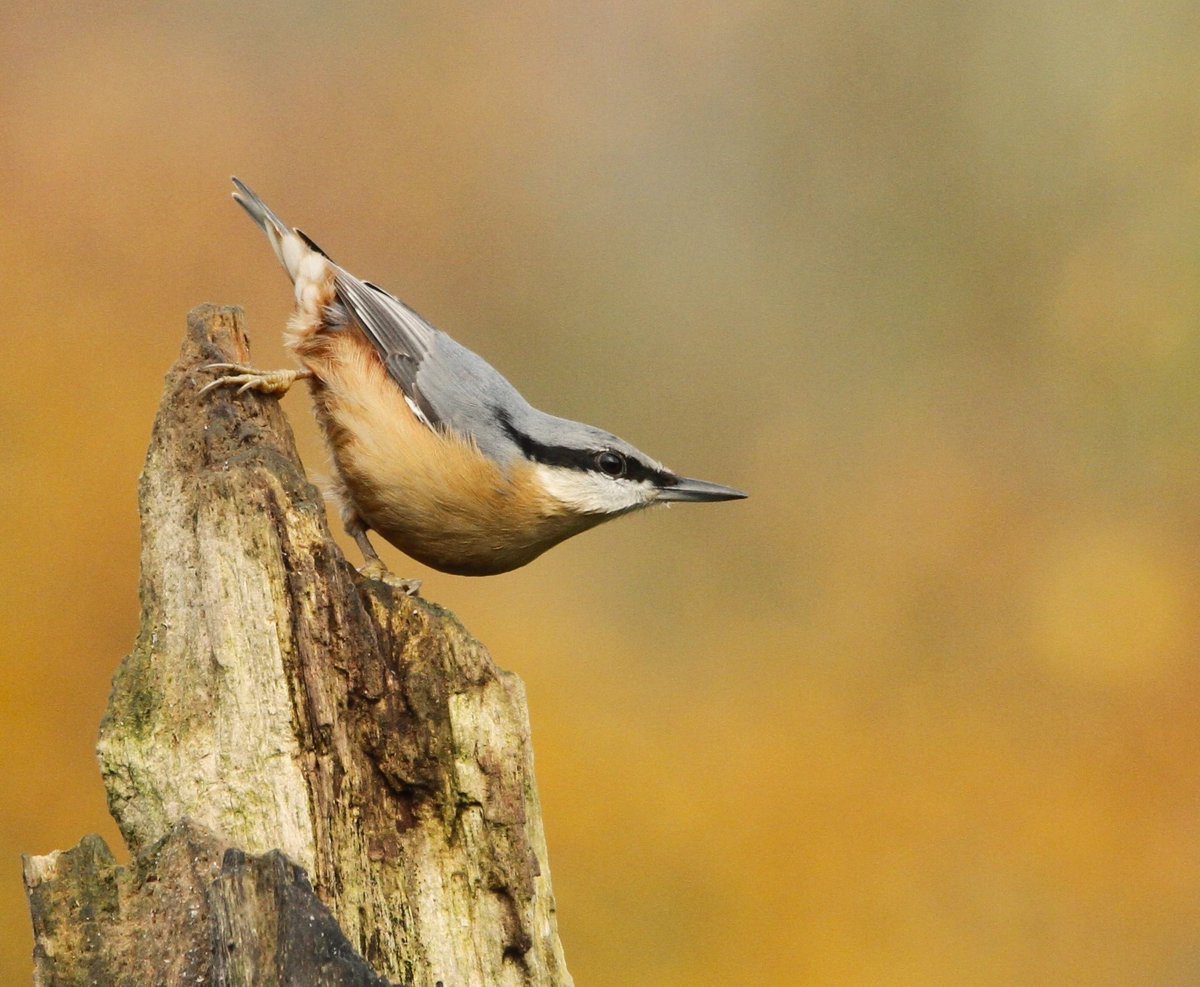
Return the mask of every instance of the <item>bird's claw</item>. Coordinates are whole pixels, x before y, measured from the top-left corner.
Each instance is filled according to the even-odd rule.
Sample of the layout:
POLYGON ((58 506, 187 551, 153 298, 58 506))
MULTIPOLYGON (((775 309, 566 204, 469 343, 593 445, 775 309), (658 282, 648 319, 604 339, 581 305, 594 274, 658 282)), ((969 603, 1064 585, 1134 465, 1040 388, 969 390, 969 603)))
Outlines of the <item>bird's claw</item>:
POLYGON ((379 560, 367 560, 357 571, 364 577, 384 584, 409 596, 418 596, 422 581, 418 579, 407 579, 396 576, 379 560))
POLYGON ((308 371, 286 369, 270 371, 265 371, 246 365, 235 363, 215 363, 204 366, 204 370, 219 372, 220 375, 200 389, 201 395, 221 386, 238 387, 236 392, 239 396, 251 389, 259 393, 283 395, 297 380, 311 375, 308 371))

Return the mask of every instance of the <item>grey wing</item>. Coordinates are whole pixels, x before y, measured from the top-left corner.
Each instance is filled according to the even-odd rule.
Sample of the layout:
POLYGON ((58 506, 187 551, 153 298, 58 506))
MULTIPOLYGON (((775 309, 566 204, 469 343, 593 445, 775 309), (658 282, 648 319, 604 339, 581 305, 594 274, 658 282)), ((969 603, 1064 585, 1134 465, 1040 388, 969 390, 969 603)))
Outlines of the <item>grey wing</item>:
POLYGON ((364 282, 339 268, 335 276, 335 284, 338 296, 352 317, 375 347, 389 373, 410 400, 416 404, 430 425, 440 425, 441 418, 421 393, 417 379, 422 364, 427 360, 441 333, 396 298, 369 282, 364 282))
POLYGON ((522 419, 528 414, 536 414, 515 388, 490 364, 436 328, 390 294, 339 269, 334 279, 339 299, 376 348, 388 372, 430 427, 451 429, 472 439, 484 453, 503 464, 513 457, 512 443, 497 425, 496 408, 522 419))

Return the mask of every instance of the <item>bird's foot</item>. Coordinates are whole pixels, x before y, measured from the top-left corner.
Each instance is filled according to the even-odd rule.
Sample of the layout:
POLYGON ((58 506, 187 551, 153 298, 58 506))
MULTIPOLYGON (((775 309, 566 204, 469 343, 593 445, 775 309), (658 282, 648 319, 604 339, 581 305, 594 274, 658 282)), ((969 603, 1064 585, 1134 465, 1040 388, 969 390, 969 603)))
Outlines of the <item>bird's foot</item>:
POLYGON ((199 393, 203 394, 220 386, 236 386, 239 395, 251 390, 265 394, 284 395, 297 380, 312 377, 311 371, 287 369, 265 371, 242 364, 232 363, 216 363, 207 365, 203 369, 222 374, 203 387, 199 393))
POLYGON ((369 579, 381 582, 393 589, 398 590, 409 596, 418 596, 421 585, 421 579, 405 579, 394 575, 378 558, 366 562, 357 570, 361 575, 369 579))

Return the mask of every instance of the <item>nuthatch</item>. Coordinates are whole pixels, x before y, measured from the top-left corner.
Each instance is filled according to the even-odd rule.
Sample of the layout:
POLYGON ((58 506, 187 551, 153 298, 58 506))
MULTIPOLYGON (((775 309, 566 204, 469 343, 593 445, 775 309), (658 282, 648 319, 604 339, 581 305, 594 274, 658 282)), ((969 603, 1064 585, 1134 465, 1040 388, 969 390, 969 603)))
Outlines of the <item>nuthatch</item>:
POLYGON ((305 233, 287 226, 237 177, 233 197, 263 230, 294 284, 296 303, 284 340, 304 369, 266 371, 235 364, 212 365, 224 374, 204 389, 226 384, 281 395, 298 379, 309 380, 319 422, 334 464, 333 491, 346 527, 368 560, 363 572, 380 579, 389 575, 365 534, 370 528, 408 555, 432 568, 459 575, 490 575, 519 568, 563 540, 613 518, 662 502, 733 500, 747 495, 728 487, 679 476, 619 438, 597 428, 546 414, 532 407, 496 369, 421 318, 396 297, 338 267, 305 233))

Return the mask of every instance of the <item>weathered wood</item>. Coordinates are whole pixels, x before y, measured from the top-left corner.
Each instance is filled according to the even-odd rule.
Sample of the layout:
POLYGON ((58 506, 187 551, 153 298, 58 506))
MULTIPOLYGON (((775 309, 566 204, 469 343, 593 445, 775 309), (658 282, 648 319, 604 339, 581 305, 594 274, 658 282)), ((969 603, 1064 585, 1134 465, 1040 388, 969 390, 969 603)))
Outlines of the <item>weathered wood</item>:
POLYGON ((134 867, 118 868, 109 849, 100 836, 87 836, 72 850, 24 859, 24 878, 29 897, 35 935, 35 983, 40 986, 85 984, 109 985, 154 982, 145 976, 152 971, 154 979, 168 984, 211 983, 211 951, 207 915, 206 888, 218 874, 223 848, 213 834, 184 820, 161 842, 145 849, 134 867))
MULTIPOLYGON (((355 948, 383 976, 414 985, 570 985, 557 933, 523 689, 448 612, 359 576, 330 538, 322 499, 306 480, 278 400, 220 389, 200 397, 206 363, 249 360, 240 310, 205 306, 192 312, 181 358, 168 376, 140 488, 143 533, 141 633, 116 676, 97 751, 112 813, 135 856, 158 844, 186 816, 215 833, 223 844, 257 856, 278 849, 301 866, 355 948)), ((213 961, 220 970, 236 971, 236 956, 213 961)), ((235 925, 238 911, 216 909, 235 925)), ((90 982, 43 977, 42 983, 90 982)))
POLYGON ((224 846, 213 833, 186 819, 142 854, 132 868, 117 867, 107 845, 97 836, 86 837, 75 849, 23 860, 36 938, 35 981, 42 985, 211 984, 220 987, 262 987, 266 985, 305 985, 309 987, 388 987, 390 982, 374 973, 346 939, 330 912, 317 898, 303 871, 276 850, 257 858, 224 846))
POLYGON ((315 895, 304 871, 276 850, 259 857, 249 856, 242 851, 230 849, 224 855, 221 871, 211 885, 207 899, 210 910, 210 940, 213 952, 213 982, 224 987, 257 987, 264 984, 294 985, 301 984, 317 987, 389 987, 391 982, 375 974, 349 943, 334 918, 315 895))

